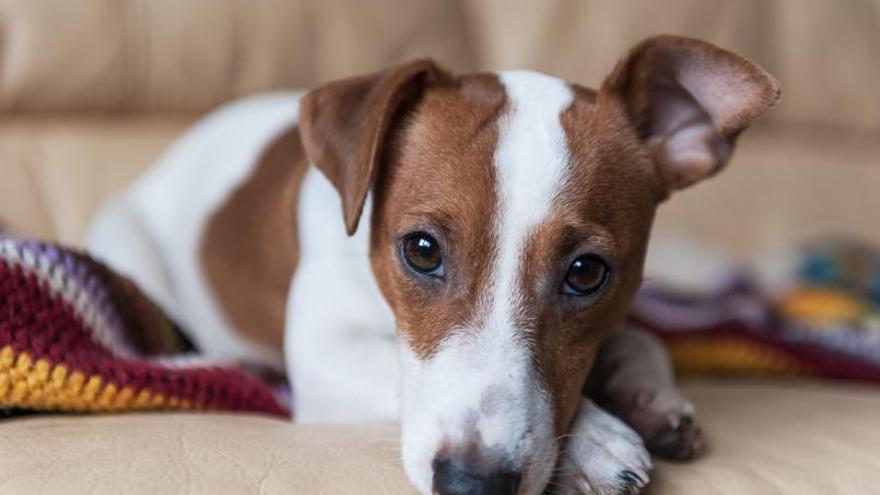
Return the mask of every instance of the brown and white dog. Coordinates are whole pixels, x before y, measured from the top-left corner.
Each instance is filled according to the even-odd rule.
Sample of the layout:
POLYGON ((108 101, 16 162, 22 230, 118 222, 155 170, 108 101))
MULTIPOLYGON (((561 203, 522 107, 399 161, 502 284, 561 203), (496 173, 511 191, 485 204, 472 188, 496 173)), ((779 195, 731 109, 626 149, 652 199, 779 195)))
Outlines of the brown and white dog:
POLYGON ((97 216, 89 243, 94 253, 138 281, 185 329, 206 356, 285 369, 292 382, 298 421, 366 421, 401 418, 404 467, 414 485, 423 494, 542 493, 549 485, 561 493, 609 493, 638 489, 646 483, 650 462, 640 436, 662 451, 672 432, 672 455, 689 456, 696 437, 679 423, 691 417, 686 403, 674 389, 668 368, 653 342, 637 334, 618 333, 641 278, 649 232, 657 205, 672 192, 715 174, 727 162, 739 134, 780 96, 775 80, 749 60, 697 40, 662 35, 637 44, 597 91, 528 70, 455 76, 422 59, 377 73, 331 83, 305 94, 268 94, 234 103, 205 118, 179 140, 151 170, 97 216), (603 340, 592 382, 618 419, 583 396, 587 376, 603 340))

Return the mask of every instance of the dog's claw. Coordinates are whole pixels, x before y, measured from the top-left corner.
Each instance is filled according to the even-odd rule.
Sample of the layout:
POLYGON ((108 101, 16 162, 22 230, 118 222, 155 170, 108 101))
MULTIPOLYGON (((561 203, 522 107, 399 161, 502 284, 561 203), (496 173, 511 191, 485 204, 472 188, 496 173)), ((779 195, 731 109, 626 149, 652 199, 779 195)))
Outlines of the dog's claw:
POLYGON ((641 488, 645 486, 646 480, 636 472, 631 470, 625 470, 618 474, 618 479, 621 485, 619 493, 629 495, 633 495, 638 494, 641 488))
POLYGON ((619 479, 625 483, 630 484, 642 485, 644 482, 643 478, 633 471, 631 470, 623 470, 618 476, 619 479))

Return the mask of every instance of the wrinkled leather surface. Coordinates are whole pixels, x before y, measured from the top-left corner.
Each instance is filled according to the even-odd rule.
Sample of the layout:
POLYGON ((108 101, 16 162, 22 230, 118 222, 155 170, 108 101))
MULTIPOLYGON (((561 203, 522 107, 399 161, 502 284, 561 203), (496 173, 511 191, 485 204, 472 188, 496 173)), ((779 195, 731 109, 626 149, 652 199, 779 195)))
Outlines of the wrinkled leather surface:
MULTIPOLYGON (((0 422, 3 454, 0 458, 0 493, 89 495, 93 493, 166 494, 388 494, 412 493, 400 466, 396 425, 298 425, 257 417, 213 415, 155 414, 149 415, 72 417, 37 417, 0 422)), ((758 495, 867 494, 877 492, 876 476, 880 469, 877 447, 880 443, 880 391, 849 386, 788 383, 698 382, 685 386, 686 394, 694 400, 710 441, 710 454, 694 464, 658 464, 648 495, 739 494, 758 495)))
POLYGON ((875 91, 880 71, 873 48, 880 44, 880 3, 874 0, 669 0, 660 2, 652 0, 544 0, 540 2, 510 2, 506 0, 465 1, 470 10, 473 30, 483 65, 494 68, 525 67, 546 71, 591 86, 598 85, 626 49, 644 37, 661 33, 680 34, 704 39, 752 58, 782 82, 783 101, 768 114, 769 118, 790 123, 816 123, 880 128, 880 92, 875 91))
POLYGON ((129 183, 162 153, 169 143, 193 121, 195 117, 170 116, 116 117, 37 117, 0 119, 0 221, 19 234, 59 240, 71 244, 80 244, 92 215, 102 202, 129 183))
POLYGON ((874 48, 880 44, 880 4, 874 0, 664 0, 544 0, 540 2, 511 2, 504 0, 260 0, 0 0, 0 110, 203 110, 234 97, 275 88, 303 87, 422 56, 433 56, 459 70, 495 68, 528 68, 544 70, 590 86, 597 85, 627 48, 644 36, 664 32, 700 37, 751 56, 782 81, 784 101, 770 116, 788 122, 880 128, 880 69, 874 48))
POLYGON ((412 58, 430 55, 464 70, 472 65, 463 15, 458 3, 441 0, 404 1, 396 0, 195 0, 0 0, 0 110, 29 111, 204 110, 236 97, 272 89, 310 87, 317 82, 363 73, 412 58))

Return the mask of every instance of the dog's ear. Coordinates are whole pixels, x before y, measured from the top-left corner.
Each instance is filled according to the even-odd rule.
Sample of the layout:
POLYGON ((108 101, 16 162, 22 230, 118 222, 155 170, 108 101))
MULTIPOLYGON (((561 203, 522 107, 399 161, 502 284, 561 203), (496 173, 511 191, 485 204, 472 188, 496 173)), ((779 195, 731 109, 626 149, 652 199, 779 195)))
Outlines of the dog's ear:
POLYGON ((429 60, 417 60, 368 75, 332 82, 311 91, 302 98, 300 109, 300 131, 305 151, 310 161, 322 171, 338 191, 341 198, 345 224, 349 236, 355 232, 368 194, 376 177, 388 135, 401 108, 418 97, 428 84, 451 77, 429 60))
POLYGON ((601 86, 600 96, 614 98, 622 102, 629 119, 643 141, 650 147, 661 177, 669 191, 683 188, 715 173, 724 166, 731 154, 737 137, 755 118, 778 101, 781 91, 776 80, 756 64, 745 58, 702 41, 683 37, 663 35, 646 39, 633 48, 601 86))

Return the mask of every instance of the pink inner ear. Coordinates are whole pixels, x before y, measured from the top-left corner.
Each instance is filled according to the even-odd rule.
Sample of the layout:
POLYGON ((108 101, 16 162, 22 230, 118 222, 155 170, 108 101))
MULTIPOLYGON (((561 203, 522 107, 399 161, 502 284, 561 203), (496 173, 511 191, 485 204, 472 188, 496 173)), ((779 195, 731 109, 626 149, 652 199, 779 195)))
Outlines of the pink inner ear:
POLYGON ((732 67, 696 55, 684 60, 676 61, 655 73, 651 91, 651 115, 650 134, 662 141, 662 158, 666 165, 666 174, 673 188, 683 188, 712 174, 722 167, 729 157, 732 146, 732 139, 739 130, 738 121, 743 120, 743 112, 748 113, 755 92, 760 89, 744 74, 732 67))
POLYGON ((698 121, 679 128, 666 136, 662 143, 662 149, 663 159, 673 180, 674 187, 679 188, 684 187, 713 173, 725 162, 728 156, 730 147, 727 141, 718 132, 713 124, 702 121, 698 121))
POLYGON ((780 92, 777 82, 758 66, 744 58, 701 41, 677 36, 662 35, 647 39, 635 47, 607 79, 602 90, 622 97, 632 123, 643 140, 654 147, 662 175, 673 189, 684 187, 719 170, 728 159, 738 135, 756 117, 778 100, 780 92))
POLYGON ((659 157, 665 165, 667 178, 673 188, 681 188, 691 184, 711 174, 723 164, 727 157, 728 142, 721 134, 712 115, 713 109, 705 106, 699 99, 712 93, 717 87, 711 89, 701 88, 689 88, 680 80, 681 75, 671 71, 658 73, 651 89, 650 128, 649 134, 661 147, 659 157), (702 91, 701 95, 694 94, 694 89, 702 91))
POLYGON ((716 123, 724 122, 731 110, 746 101, 748 96, 746 92, 748 88, 731 80, 729 74, 722 74, 717 69, 713 71, 711 67, 702 71, 697 67, 691 67, 691 70, 685 71, 682 75, 682 84, 689 91, 716 123))
POLYGON ((727 136, 737 132, 747 125, 749 121, 766 108, 767 103, 761 101, 766 98, 767 82, 759 79, 745 70, 739 65, 723 59, 726 63, 701 55, 697 55, 686 61, 677 69, 677 79, 699 104, 720 131, 727 136))

